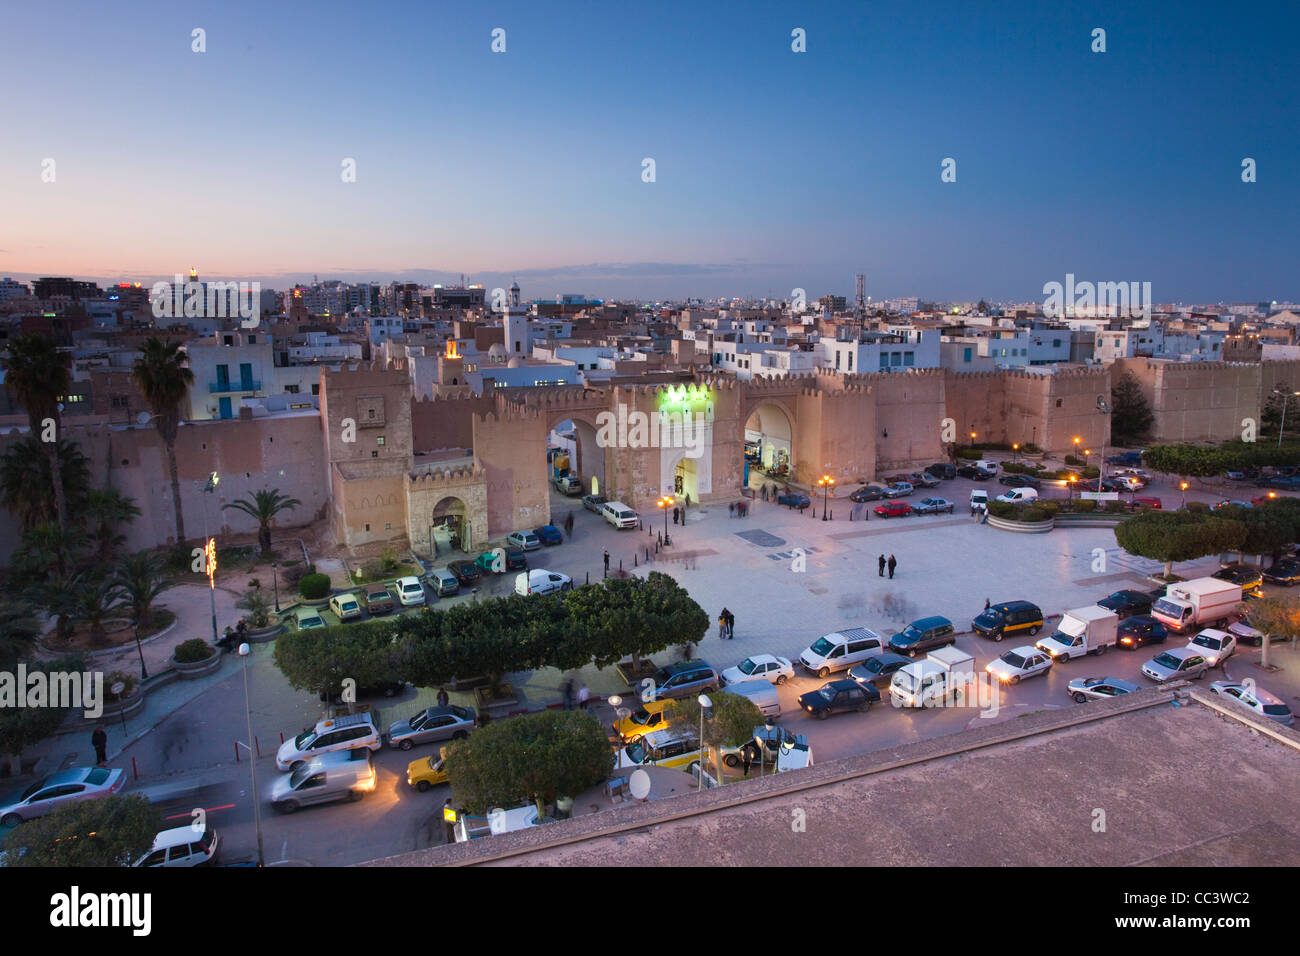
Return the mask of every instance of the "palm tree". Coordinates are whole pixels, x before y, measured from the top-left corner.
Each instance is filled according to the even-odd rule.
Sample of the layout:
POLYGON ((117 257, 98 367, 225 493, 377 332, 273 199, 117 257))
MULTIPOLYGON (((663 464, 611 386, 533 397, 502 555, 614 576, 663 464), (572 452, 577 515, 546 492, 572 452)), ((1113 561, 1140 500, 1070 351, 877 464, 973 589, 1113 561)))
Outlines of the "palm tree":
POLYGON ((25 530, 18 547, 13 551, 11 563, 11 580, 20 585, 25 582, 39 582, 53 574, 63 576, 80 564, 89 544, 80 528, 74 527, 66 533, 60 531, 57 525, 48 522, 25 530))
POLYGON ((223 510, 234 508, 252 516, 259 524, 258 536, 261 552, 264 556, 270 551, 271 545, 270 524, 279 512, 291 510, 301 503, 298 499, 281 495, 278 489, 264 489, 254 493, 253 498, 234 501, 223 506, 223 510))
POLYGON ((34 616, 31 604, 25 600, 20 599, 0 598, 0 665, 7 669, 20 660, 27 658, 41 632, 39 623, 34 616))
POLYGON ((87 577, 80 576, 71 592, 69 610, 71 617, 88 625, 92 644, 104 643, 105 633, 104 623, 118 608, 118 602, 122 596, 119 588, 105 580, 97 581, 87 577))
POLYGON ((90 537, 95 542, 96 556, 101 564, 106 563, 111 559, 113 550, 125 541, 125 536, 114 533, 116 526, 129 523, 142 513, 131 498, 112 488, 90 490, 84 512, 90 537))
POLYGON ((141 347, 141 356, 133 365, 132 378, 150 407, 156 427, 166 446, 175 513, 176 544, 184 542, 185 538, 179 477, 175 452, 175 442, 181 416, 181 405, 194 381, 193 372, 184 364, 188 357, 179 342, 151 336, 141 347))
POLYGON ((111 578, 111 584, 118 589, 123 600, 130 609, 138 628, 147 628, 152 614, 152 605, 157 596, 170 586, 170 582, 163 576, 159 562, 150 552, 142 550, 119 562, 111 578))
POLYGON ((60 521, 59 502, 71 502, 73 512, 80 511, 90 484, 88 463, 77 444, 63 439, 46 443, 31 435, 11 443, 0 458, 0 502, 18 519, 24 530, 45 523, 54 523, 66 530, 66 524, 60 521), (50 455, 59 468, 60 481, 53 481, 50 455), (57 491, 52 502, 48 490, 53 486, 57 491))
POLYGON ((27 412, 33 441, 38 439, 48 462, 48 474, 55 476, 53 485, 57 522, 60 528, 66 528, 68 510, 57 462, 57 441, 46 440, 45 422, 54 422, 53 439, 59 439, 61 430, 59 403, 71 390, 71 374, 63 356, 59 354, 54 340, 40 334, 29 333, 19 336, 10 342, 7 356, 0 357, 0 365, 6 373, 5 384, 27 412))

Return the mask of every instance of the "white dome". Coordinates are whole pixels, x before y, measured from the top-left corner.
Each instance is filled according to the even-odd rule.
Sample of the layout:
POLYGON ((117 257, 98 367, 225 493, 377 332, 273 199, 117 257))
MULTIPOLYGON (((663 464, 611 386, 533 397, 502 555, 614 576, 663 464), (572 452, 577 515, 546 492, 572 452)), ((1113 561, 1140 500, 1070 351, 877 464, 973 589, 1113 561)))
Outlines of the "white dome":
POLYGON ((521 358, 517 356, 513 356, 507 364, 507 368, 513 369, 522 367, 523 363, 521 358))

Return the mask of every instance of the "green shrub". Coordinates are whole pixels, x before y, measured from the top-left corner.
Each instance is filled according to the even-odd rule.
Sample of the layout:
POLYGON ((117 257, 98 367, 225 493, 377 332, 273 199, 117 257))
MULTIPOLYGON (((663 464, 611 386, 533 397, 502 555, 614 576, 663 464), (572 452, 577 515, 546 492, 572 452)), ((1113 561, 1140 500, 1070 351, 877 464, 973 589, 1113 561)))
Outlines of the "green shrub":
POLYGON ((983 456, 979 450, 971 448, 962 448, 957 451, 957 456, 964 460, 980 460, 983 456))
POLYGON ((1031 442, 1022 444, 1021 451, 1028 454, 1037 454, 1041 453, 1041 448, 1034 443, 1031 442))
POLYGON ((1105 513, 1110 514, 1120 514, 1127 513, 1129 509, 1126 503, 1121 501, 1109 501, 1105 503, 1105 513))
POLYGON ((994 517, 1015 519, 1016 506, 1006 502, 1001 502, 990 499, 987 505, 988 513, 994 517))
POLYGON ((106 701, 113 702, 129 697, 139 683, 138 676, 133 673, 121 671, 113 671, 106 676, 104 684, 104 692, 106 701), (112 689, 118 683, 125 685, 120 695, 113 693, 112 689))
POLYGON ((1067 466, 1079 466, 1084 464, 1083 460, 1071 454, 1065 454, 1064 461, 1067 466))
POLYGON ((312 573, 304 576, 299 582, 298 589, 302 598, 306 600, 320 600, 329 595, 331 587, 328 575, 317 573, 312 573))
POLYGON ((1034 506, 1043 511, 1049 516, 1055 516, 1060 509, 1062 503, 1055 500, 1046 500, 1039 498, 1034 506))
POLYGON ((1187 511, 1191 513, 1206 514, 1210 513, 1210 507, 1208 503, 1196 501, 1191 501, 1186 504, 1187 511))
POLYGON ((174 659, 179 663, 193 663, 206 660, 213 655, 213 647, 206 641, 199 638, 193 638, 185 641, 177 646, 174 651, 174 659))
POLYGON ((237 608, 249 611, 248 624, 255 628, 263 628, 269 624, 271 602, 260 588, 251 588, 240 596, 236 603, 237 608))
POLYGON ((1039 522, 1047 520, 1049 516, 1046 510, 1040 507, 1033 506, 1024 508, 1020 511, 1016 517, 1017 520, 1023 522, 1039 522))
POLYGON ((1002 463, 1002 470, 1004 473, 1017 474, 1022 474, 1032 470, 1032 466, 1027 463, 1009 462, 1002 463))
POLYGON ((1075 501, 1073 511, 1080 513, 1091 513, 1096 510, 1097 502, 1091 499, 1083 499, 1075 501))

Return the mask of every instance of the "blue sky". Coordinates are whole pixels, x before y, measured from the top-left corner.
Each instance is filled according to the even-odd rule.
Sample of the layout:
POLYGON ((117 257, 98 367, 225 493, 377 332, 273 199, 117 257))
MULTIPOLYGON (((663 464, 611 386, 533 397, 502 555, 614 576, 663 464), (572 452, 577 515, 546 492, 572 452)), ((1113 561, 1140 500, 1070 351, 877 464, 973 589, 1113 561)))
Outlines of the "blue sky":
POLYGON ((864 272, 873 297, 1040 299, 1049 280, 1151 281, 1156 302, 1300 298, 1295 265, 1300 194, 1300 88, 1293 61, 1300 5, 1059 3, 610 4, 250 3, 23 4, 7 12, 8 45, 0 62, 8 125, 0 156, 0 275, 38 273, 145 279, 197 266, 204 276, 259 279, 273 286, 312 276, 440 281, 462 271, 490 286, 517 275, 527 297, 567 292, 646 298, 731 294, 852 293, 853 273, 864 272), (1256 159, 1258 182, 1241 182, 1242 158, 1256 159), (490 52, 492 28, 506 29, 506 53, 490 52), (206 29, 207 53, 191 52, 192 28, 206 29), (807 53, 791 52, 791 29, 807 31, 807 53), (956 159, 957 182, 939 181, 943 158, 956 159), (357 182, 340 181, 341 161, 356 159, 357 182), (1106 29, 1106 53, 1091 53, 1093 28, 1106 29), (40 181, 42 159, 56 159, 56 182, 40 181), (641 182, 642 158, 656 160, 656 182, 641 182))

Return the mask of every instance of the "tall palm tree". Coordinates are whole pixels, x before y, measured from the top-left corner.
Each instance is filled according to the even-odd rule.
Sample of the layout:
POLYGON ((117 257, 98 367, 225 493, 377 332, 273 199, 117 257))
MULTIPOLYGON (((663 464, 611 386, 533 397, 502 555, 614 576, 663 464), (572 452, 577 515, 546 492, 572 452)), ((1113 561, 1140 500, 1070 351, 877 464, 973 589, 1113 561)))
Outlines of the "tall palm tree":
POLYGON ((45 523, 55 523, 66 530, 66 525, 59 524, 58 501, 52 501, 48 490, 53 486, 75 514, 83 507, 90 483, 88 462, 76 443, 63 439, 45 444, 36 437, 26 437, 10 443, 0 458, 0 502, 19 519, 20 524, 25 530, 45 523), (51 451, 61 479, 56 482, 51 471, 51 451))
POLYGON ((52 574, 61 576, 81 565, 89 543, 79 527, 74 527, 64 534, 52 521, 24 530, 19 545, 12 553, 10 567, 10 581, 20 587, 28 583, 38 583, 52 574))
POLYGON ((95 545, 97 559, 102 565, 111 559, 113 550, 126 540, 124 535, 115 534, 116 527, 131 522, 142 513, 131 498, 112 488, 90 490, 84 512, 88 532, 95 545))
POLYGON ((121 597, 129 608, 139 628, 146 628, 150 622, 153 602, 159 594, 170 586, 170 582, 163 576, 159 562, 150 552, 141 550, 118 563, 110 580, 119 591, 121 597))
POLYGON ((244 512, 258 521, 259 527, 258 537, 261 553, 265 556, 271 549, 271 537, 270 526, 276 515, 282 511, 292 510, 301 503, 298 499, 281 495, 278 489, 264 489, 254 493, 252 499, 241 499, 224 505, 223 510, 234 508, 244 512))
POLYGON ((194 381, 193 373, 185 364, 187 357, 181 343, 152 336, 142 346, 141 355, 133 365, 132 378, 150 407, 156 427, 166 446, 175 513, 176 544, 184 542, 185 538, 179 477, 175 452, 175 442, 181 416, 181 405, 194 381))
POLYGON ((71 592, 70 615, 74 620, 83 622, 89 626, 92 645, 104 643, 106 632, 104 627, 105 621, 119 609, 118 603, 122 595, 120 588, 106 580, 96 580, 83 576, 71 592))
POLYGON ((41 440, 42 449, 48 460, 49 474, 54 477, 53 486, 57 523, 61 529, 66 529, 68 512, 57 461, 57 442, 43 440, 46 435, 45 422, 52 421, 54 425, 53 439, 61 439, 59 402, 71 389, 71 374, 67 364, 51 338, 40 334, 28 333, 19 336, 10 342, 7 356, 0 357, 0 364, 6 373, 5 384, 27 412, 33 440, 41 440))

